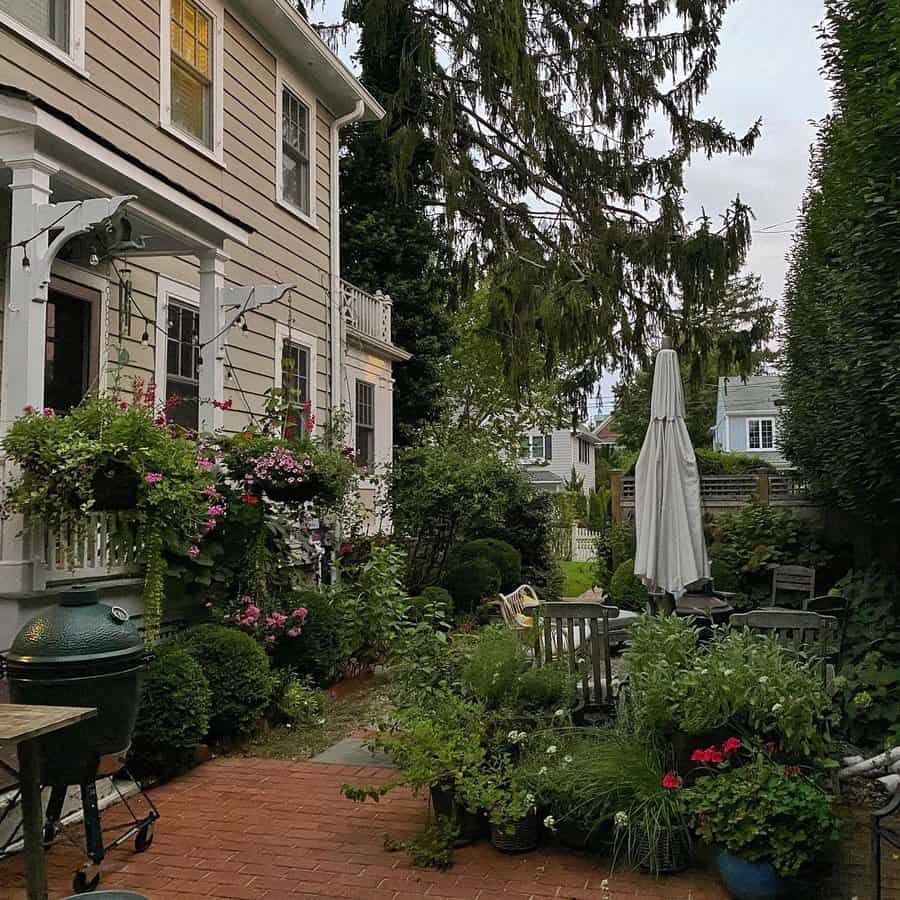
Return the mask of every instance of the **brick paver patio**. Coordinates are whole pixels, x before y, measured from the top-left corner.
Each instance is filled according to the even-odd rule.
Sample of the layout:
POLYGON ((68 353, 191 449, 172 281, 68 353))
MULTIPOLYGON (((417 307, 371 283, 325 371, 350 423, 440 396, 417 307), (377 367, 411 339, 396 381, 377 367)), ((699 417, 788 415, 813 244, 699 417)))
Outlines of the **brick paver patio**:
MULTIPOLYGON (((605 900, 601 882, 609 877, 609 900, 644 898, 651 900, 725 900, 726 896, 707 864, 678 877, 659 879, 625 871, 609 876, 609 862, 550 847, 518 857, 500 855, 486 842, 458 851, 456 864, 447 873, 414 868, 404 853, 391 854, 382 849, 385 832, 398 839, 412 835, 426 814, 426 801, 397 791, 377 804, 356 805, 339 796, 342 782, 379 784, 393 774, 386 769, 270 760, 227 758, 211 762, 152 792, 162 814, 151 849, 138 855, 129 844, 113 852, 104 864, 101 888, 130 888, 155 900, 201 898, 276 900, 283 898, 359 898, 363 900, 528 900, 605 900)), ((80 851, 62 838, 48 855, 52 899, 69 895, 73 871, 84 861, 80 851)), ((0 864, 0 900, 24 898, 19 857, 0 864)), ((111 827, 122 814, 116 808, 106 812, 103 825, 111 827)), ((864 894, 855 890, 835 896, 864 899, 864 894)))

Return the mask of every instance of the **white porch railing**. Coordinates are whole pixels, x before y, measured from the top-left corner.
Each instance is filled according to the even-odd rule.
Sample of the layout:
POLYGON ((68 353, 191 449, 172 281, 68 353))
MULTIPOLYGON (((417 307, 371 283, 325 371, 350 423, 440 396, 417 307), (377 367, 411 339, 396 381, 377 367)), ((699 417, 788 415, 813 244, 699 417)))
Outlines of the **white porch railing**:
POLYGON ((392 340, 391 318, 392 314, 392 302, 390 297, 379 292, 371 294, 343 280, 341 284, 342 306, 347 323, 357 331, 366 336, 386 344, 391 344, 392 340))
POLYGON ((65 528, 61 533, 35 524, 31 537, 34 562, 34 590, 42 590, 60 583, 105 578, 136 576, 141 572, 142 553, 137 541, 135 522, 127 513, 106 512, 91 514, 82 527, 65 528))

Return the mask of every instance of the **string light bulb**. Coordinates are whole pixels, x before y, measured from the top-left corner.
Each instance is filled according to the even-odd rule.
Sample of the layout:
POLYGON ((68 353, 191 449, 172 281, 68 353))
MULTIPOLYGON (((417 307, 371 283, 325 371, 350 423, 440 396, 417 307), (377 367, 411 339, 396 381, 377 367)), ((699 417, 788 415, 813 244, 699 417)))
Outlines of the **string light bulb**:
POLYGON ((148 347, 150 343, 150 339, 148 329, 145 321, 145 327, 143 332, 141 336, 141 343, 143 347, 148 347))
POLYGON ((89 263, 91 267, 95 267, 99 266, 100 262, 100 258, 97 252, 96 247, 92 247, 89 259, 89 263))
POLYGON ((29 258, 27 254, 27 250, 23 246, 23 251, 22 268, 26 273, 31 271, 31 263, 29 258))

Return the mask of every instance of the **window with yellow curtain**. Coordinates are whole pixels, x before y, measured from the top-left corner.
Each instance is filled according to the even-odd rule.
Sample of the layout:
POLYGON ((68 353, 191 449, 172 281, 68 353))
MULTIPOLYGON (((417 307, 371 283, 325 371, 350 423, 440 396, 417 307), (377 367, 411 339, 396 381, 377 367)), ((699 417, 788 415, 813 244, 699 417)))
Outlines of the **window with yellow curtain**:
POLYGON ((212 104, 211 99, 212 77, 212 18, 197 4, 191 0, 171 0, 171 118, 174 125, 207 146, 211 146, 212 124, 212 104))

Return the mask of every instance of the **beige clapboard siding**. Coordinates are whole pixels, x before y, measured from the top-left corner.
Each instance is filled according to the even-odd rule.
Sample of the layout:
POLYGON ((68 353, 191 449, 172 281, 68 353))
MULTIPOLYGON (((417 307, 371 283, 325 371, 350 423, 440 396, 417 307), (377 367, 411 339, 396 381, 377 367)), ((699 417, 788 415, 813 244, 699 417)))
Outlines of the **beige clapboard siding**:
MULTIPOLYGON (((226 13, 224 51, 224 169, 159 128, 159 8, 156 0, 86 0, 86 65, 91 79, 82 79, 9 32, 0 33, 0 81, 19 87, 72 114, 87 127, 255 229, 249 247, 227 245, 231 259, 226 268, 226 280, 232 285, 271 281, 296 283, 292 304, 281 302, 248 317, 249 332, 230 335, 230 357, 255 413, 261 412, 266 390, 272 387, 275 320, 285 323, 292 317, 295 327, 318 338, 316 398, 320 414, 328 408, 329 341, 328 337, 330 250, 330 129, 334 117, 320 102, 314 111, 316 202, 316 227, 312 227, 275 202, 277 67, 283 64, 235 17, 226 13)), ((195 285, 199 282, 194 259, 132 260, 135 298, 143 314, 155 324, 157 273, 195 285)), ((131 335, 121 338, 131 360, 122 370, 123 379, 154 377, 154 350, 139 343, 143 325, 134 312, 131 335)), ((109 317, 112 342, 118 343, 118 292, 114 286, 109 317)), ((237 408, 240 404, 233 385, 225 391, 237 408)), ((226 427, 239 427, 234 412, 228 416, 226 427)), ((150 324, 151 343, 163 337, 150 324)))

